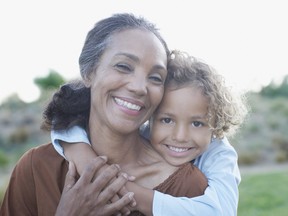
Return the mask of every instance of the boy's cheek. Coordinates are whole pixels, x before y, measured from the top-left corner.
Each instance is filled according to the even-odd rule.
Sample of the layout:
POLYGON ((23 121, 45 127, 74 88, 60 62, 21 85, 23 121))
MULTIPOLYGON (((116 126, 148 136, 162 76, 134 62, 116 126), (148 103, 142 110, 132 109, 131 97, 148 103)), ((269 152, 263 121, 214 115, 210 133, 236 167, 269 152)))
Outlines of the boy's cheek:
POLYGON ((153 128, 151 136, 151 143, 154 144, 152 143, 157 143, 161 142, 161 140, 169 138, 170 135, 168 134, 171 134, 169 129, 165 127, 161 126, 161 124, 154 123, 153 128))

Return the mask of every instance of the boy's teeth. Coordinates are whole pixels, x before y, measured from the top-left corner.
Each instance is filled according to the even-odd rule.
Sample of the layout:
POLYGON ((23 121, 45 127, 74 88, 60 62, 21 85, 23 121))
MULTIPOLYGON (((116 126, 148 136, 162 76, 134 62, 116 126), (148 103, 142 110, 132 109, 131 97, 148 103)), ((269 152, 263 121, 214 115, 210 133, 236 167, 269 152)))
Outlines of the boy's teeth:
POLYGON ((136 105, 120 99, 119 98, 115 98, 116 103, 121 106, 123 106, 127 108, 133 110, 137 110, 138 112, 141 108, 140 106, 136 105))
POLYGON ((176 152, 183 152, 188 150, 190 148, 179 148, 171 146, 168 146, 169 149, 176 152))

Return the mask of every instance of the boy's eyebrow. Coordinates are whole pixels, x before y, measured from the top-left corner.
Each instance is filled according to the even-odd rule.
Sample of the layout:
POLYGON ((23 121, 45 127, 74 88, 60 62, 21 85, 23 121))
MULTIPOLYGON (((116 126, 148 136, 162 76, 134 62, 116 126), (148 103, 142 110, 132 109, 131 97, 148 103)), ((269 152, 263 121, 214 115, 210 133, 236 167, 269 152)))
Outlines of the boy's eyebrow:
POLYGON ((156 114, 166 115, 170 116, 174 115, 168 112, 165 112, 157 111, 156 114))
POLYGON ((203 115, 195 115, 190 118, 192 119, 206 119, 207 118, 207 114, 203 115))

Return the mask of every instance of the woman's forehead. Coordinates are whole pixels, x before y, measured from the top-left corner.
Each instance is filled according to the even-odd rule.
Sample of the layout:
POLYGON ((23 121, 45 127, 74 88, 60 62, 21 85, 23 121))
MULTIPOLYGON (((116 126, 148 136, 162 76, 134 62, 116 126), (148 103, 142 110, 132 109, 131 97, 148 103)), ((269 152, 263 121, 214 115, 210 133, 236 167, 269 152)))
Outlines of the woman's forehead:
POLYGON ((108 52, 112 55, 119 55, 119 53, 124 53, 122 54, 128 55, 135 56, 135 58, 143 59, 148 57, 152 60, 166 69, 167 67, 167 57, 166 52, 164 47, 158 38, 152 33, 146 30, 136 29, 127 29, 129 30, 124 30, 116 33, 111 36, 109 40, 108 45, 104 53, 108 52))

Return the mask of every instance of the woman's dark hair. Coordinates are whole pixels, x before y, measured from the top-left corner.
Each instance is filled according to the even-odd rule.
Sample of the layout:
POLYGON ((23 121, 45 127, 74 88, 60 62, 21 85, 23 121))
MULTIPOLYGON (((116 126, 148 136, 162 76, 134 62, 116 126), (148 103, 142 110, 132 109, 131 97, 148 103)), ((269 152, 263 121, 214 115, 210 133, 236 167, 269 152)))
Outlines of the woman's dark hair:
POLYGON ((61 130, 66 129, 72 126, 77 125, 81 127, 86 129, 88 122, 89 118, 90 106, 90 88, 87 88, 82 81, 74 81, 64 85, 54 94, 52 99, 47 106, 43 113, 43 118, 44 120, 42 124, 41 128, 47 130, 61 130))

